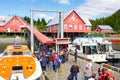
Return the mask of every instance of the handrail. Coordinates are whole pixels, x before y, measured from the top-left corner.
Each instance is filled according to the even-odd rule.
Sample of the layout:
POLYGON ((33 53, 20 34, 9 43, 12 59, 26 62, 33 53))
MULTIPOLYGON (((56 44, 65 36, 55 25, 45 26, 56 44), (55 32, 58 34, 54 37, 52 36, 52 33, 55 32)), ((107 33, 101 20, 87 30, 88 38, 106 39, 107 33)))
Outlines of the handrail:
POLYGON ((103 64, 103 68, 104 67, 108 69, 110 69, 116 72, 120 73, 120 68, 115 67, 108 64, 103 64))

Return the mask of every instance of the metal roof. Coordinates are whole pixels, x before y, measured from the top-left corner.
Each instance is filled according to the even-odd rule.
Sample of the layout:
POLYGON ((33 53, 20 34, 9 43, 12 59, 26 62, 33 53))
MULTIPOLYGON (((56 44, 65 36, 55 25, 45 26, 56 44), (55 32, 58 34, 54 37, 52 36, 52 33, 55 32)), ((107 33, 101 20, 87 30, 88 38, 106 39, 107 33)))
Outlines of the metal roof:
POLYGON ((109 29, 113 29, 111 26, 107 25, 98 25, 99 28, 107 30, 109 29))
MULTIPOLYGON (((34 29, 34 34, 39 41, 43 44, 51 44, 56 42, 52 39, 46 36, 37 30, 35 26, 34 29)), ((30 32, 30 25, 26 25, 26 27, 30 32)))
POLYGON ((53 20, 49 22, 46 26, 49 26, 54 25, 59 23, 59 17, 57 15, 53 20))
POLYGON ((14 17, 12 16, 6 16, 3 18, 1 18, 2 16, 0 18, 0 26, 4 26, 8 21, 9 23, 9 19, 10 20, 14 17))

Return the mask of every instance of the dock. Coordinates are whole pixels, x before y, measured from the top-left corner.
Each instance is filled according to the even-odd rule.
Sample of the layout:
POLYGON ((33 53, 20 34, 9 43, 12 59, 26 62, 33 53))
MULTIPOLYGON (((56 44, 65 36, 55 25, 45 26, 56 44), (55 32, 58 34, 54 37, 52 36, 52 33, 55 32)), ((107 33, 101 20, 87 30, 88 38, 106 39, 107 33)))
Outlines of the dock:
POLYGON ((120 37, 107 37, 104 39, 106 39, 111 42, 115 43, 116 42, 120 42, 120 37))
MULTIPOLYGON (((61 72, 55 72, 52 70, 50 70, 47 68, 46 72, 42 72, 44 73, 44 76, 45 78, 41 80, 67 80, 67 78, 70 73, 70 69, 74 62, 74 57, 71 53, 71 55, 69 55, 69 59, 67 63, 66 61, 63 65, 62 63, 62 67, 60 71, 61 72)), ((78 57, 78 65, 80 69, 80 71, 78 75, 78 80, 84 80, 84 68, 87 63, 87 60, 82 58, 78 57)), ((115 80, 119 80, 120 78, 120 69, 116 68, 106 64, 105 66, 107 66, 108 70, 115 78, 115 80)), ((98 74, 97 73, 99 66, 99 64, 95 63, 93 63, 93 73, 96 73, 97 76, 95 77, 98 78, 98 74)))

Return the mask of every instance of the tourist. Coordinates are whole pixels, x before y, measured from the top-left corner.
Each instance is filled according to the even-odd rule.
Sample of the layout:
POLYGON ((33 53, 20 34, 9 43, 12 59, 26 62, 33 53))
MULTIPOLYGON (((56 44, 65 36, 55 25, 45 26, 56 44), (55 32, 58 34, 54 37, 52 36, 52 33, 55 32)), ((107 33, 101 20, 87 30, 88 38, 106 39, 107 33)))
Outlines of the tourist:
POLYGON ((52 52, 52 56, 51 56, 53 64, 53 68, 55 71, 55 63, 54 65, 56 58, 56 53, 54 52, 52 52))
POLYGON ((75 50, 74 55, 75 62, 77 62, 78 53, 76 48, 75 50))
POLYGON ((92 61, 89 59, 87 64, 85 68, 84 67, 84 72, 85 80, 87 80, 92 76, 93 70, 92 61))
POLYGON ((62 49, 62 51, 60 53, 62 63, 65 63, 66 61, 66 49, 62 49))
POLYGON ((46 56, 44 55, 41 61, 42 70, 45 71, 46 71, 46 67, 47 63, 46 56))
POLYGON ((87 65, 84 70, 84 76, 85 76, 84 80, 88 80, 91 76, 92 72, 91 74, 91 70, 87 65))
POLYGON ((77 63, 78 62, 74 62, 74 66, 73 64, 70 70, 73 80, 78 80, 79 67, 77 63))
POLYGON ((98 69, 98 80, 103 80, 104 76, 104 71, 103 64, 100 64, 100 67, 98 69))
POLYGON ((48 56, 48 67, 49 69, 53 69, 53 63, 52 58, 52 54, 51 52, 48 56))
POLYGON ((108 77, 109 80, 115 80, 113 75, 110 73, 108 77))
POLYGON ((56 58, 54 62, 55 70, 55 72, 59 72, 60 68, 60 62, 61 64, 60 56, 57 54, 56 53, 56 58))
POLYGON ((104 76, 103 80, 109 80, 108 77, 110 73, 108 72, 107 68, 104 68, 104 76))
POLYGON ((66 61, 68 61, 68 57, 70 53, 70 51, 67 47, 66 52, 66 61))

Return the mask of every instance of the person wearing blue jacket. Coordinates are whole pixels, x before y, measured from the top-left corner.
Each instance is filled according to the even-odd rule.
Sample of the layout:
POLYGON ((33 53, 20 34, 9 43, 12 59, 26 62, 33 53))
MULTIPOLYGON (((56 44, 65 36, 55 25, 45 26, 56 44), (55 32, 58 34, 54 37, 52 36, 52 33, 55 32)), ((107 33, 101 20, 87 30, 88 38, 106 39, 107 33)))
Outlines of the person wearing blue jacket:
POLYGON ((43 56, 42 60, 41 61, 42 70, 45 71, 46 71, 47 60, 46 57, 47 56, 43 56))
POLYGON ((60 65, 61 61, 60 56, 56 54, 56 58, 54 63, 55 65, 55 72, 59 72, 60 68, 60 65))

